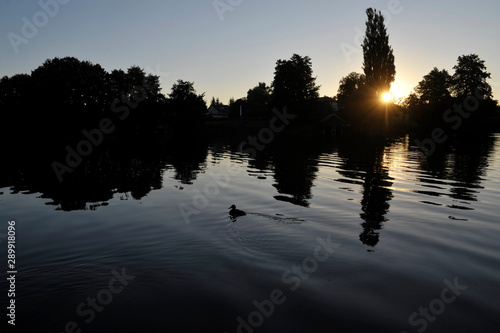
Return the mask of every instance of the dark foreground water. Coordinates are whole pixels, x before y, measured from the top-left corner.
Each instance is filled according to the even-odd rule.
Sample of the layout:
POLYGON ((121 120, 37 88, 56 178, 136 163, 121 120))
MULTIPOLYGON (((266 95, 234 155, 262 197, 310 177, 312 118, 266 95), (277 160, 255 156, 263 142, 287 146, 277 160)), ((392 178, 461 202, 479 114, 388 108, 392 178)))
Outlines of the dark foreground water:
POLYGON ((318 141, 297 140, 270 145, 254 159, 238 151, 238 142, 130 144, 96 150, 61 185, 56 181, 43 152, 5 149, 0 178, 0 244, 2 255, 1 297, 3 326, 15 332, 209 332, 498 332, 500 301, 500 134, 448 143, 428 158, 413 145, 414 136, 379 143, 363 140, 326 138, 318 141), (7 226, 14 219, 16 224, 15 328, 7 324, 8 285, 6 281, 7 226), (231 220, 227 208, 234 203, 248 214, 231 220))

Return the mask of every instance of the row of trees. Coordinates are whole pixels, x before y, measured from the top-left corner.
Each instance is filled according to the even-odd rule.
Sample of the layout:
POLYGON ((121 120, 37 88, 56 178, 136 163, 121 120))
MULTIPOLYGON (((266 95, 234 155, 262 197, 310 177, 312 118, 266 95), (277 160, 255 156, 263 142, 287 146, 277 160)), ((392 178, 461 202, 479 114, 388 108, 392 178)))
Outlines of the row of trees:
POLYGON ((462 104, 468 96, 475 96, 480 103, 477 109, 481 110, 473 115, 474 121, 468 121, 469 125, 490 122, 497 107, 497 102, 492 100, 491 95, 492 90, 487 81, 492 76, 487 71, 484 61, 475 54, 459 56, 457 63, 453 68, 455 72, 451 76, 446 69, 440 70, 435 68, 423 78, 401 105, 385 104, 380 103, 382 95, 389 91, 395 77, 394 55, 389 43, 382 13, 371 8, 366 11, 368 18, 366 25, 366 34, 363 44, 363 74, 352 72, 340 80, 337 98, 339 104, 343 107, 344 115, 356 127, 363 129, 376 127, 380 128, 398 125, 412 125, 423 129, 442 125, 444 112, 457 104, 462 104))
MULTIPOLYGON (((205 95, 197 93, 192 82, 179 80, 172 86, 170 94, 166 96, 161 92, 158 75, 147 75, 140 67, 132 66, 127 71, 115 70, 108 73, 99 65, 69 57, 49 59, 31 73, 4 77, 0 81, 0 122, 17 131, 25 129, 28 133, 37 130, 56 132, 77 130, 94 124, 104 117, 123 120, 123 114, 127 108, 127 122, 118 122, 119 129, 129 131, 149 131, 168 127, 178 129, 195 128, 204 121, 206 112, 205 95)), ((374 9, 367 9, 366 33, 363 43, 363 74, 352 72, 341 80, 336 98, 343 110, 342 115, 357 129, 382 129, 398 127, 395 119, 403 120, 403 107, 381 103, 381 96, 389 91, 396 75, 395 60, 382 13, 374 9)), ((262 82, 248 91, 246 97, 230 101, 231 114, 237 117, 241 106, 246 114, 263 117, 272 115, 271 109, 287 107, 288 112, 297 114, 302 117, 302 123, 315 122, 332 112, 331 99, 319 98, 319 87, 313 74, 311 57, 295 54, 289 59, 276 61, 273 82, 269 86, 262 82)), ((421 81, 402 106, 409 111, 411 119, 420 123, 432 123, 439 115, 435 111, 451 105, 457 100, 476 93, 476 89, 494 107, 490 97, 491 89, 486 80, 490 78, 483 61, 476 55, 460 56, 453 75, 444 70, 434 69, 421 81)), ((212 104, 216 105, 221 103, 213 97, 212 104)))
MULTIPOLYGON (((170 93, 166 96, 161 92, 158 76, 147 74, 139 67, 133 66, 126 70, 114 70, 108 73, 100 65, 70 57, 48 59, 30 74, 20 74, 0 79, 0 118, 5 130, 30 133, 45 133, 76 132, 95 124, 105 117, 115 120, 128 120, 115 122, 120 132, 137 131, 148 131, 167 128, 178 129, 195 128, 203 122, 207 109, 203 94, 197 93, 192 82, 180 80, 173 84, 170 93)), ((243 105, 246 115, 269 116, 273 107, 281 108, 287 106, 290 111, 296 113, 318 101, 318 87, 315 83, 316 78, 312 76, 312 65, 310 57, 295 54, 288 60, 277 60, 274 80, 270 86, 262 82, 248 91, 246 98, 230 101, 234 116, 239 114, 239 108, 243 105)), ((219 100, 212 99, 212 104, 220 104, 219 100)))
MULTIPOLYGON (((403 102, 403 106, 410 111, 410 115, 416 119, 420 118, 420 114, 426 114, 426 111, 443 110, 443 107, 448 107, 458 100, 463 100, 469 96, 481 96, 481 99, 490 99, 492 90, 487 80, 492 76, 487 71, 484 60, 482 60, 475 54, 459 56, 457 63, 453 68, 456 72, 452 75, 445 69, 440 70, 435 68, 422 79, 414 89, 414 90, 403 102)), ((348 107, 361 96, 369 85, 366 75, 354 72, 352 72, 340 80, 337 97, 338 101, 343 105, 348 107)))
MULTIPOLYGON (((17 131, 25 129, 29 132, 40 130, 53 132, 78 130, 94 124, 103 117, 118 118, 121 113, 115 111, 129 109, 126 116, 134 121, 118 122, 117 126, 121 129, 141 131, 167 127, 176 128, 191 128, 202 123, 206 112, 204 94, 197 94, 193 83, 180 80, 173 85, 171 92, 168 96, 162 94, 159 85, 159 77, 147 74, 137 66, 130 67, 127 71, 115 70, 108 73, 100 65, 70 57, 47 60, 30 74, 22 74, 1 78, 0 83, 0 117, 3 123, 17 131)), ((305 119, 311 120, 315 115, 332 111, 327 105, 332 101, 319 98, 319 87, 313 74, 311 57, 294 54, 290 59, 278 60, 275 67, 274 79, 270 86, 262 82, 248 91, 246 98, 231 101, 231 110, 234 115, 239 114, 239 107, 244 106, 245 114, 262 116, 271 115, 271 110, 276 107, 280 109, 286 106, 289 112, 301 115, 305 119)), ((368 8, 367 35, 364 42, 364 64, 366 87, 370 87, 369 94, 376 96, 387 90, 394 79, 395 72, 393 51, 388 44, 388 38, 381 13, 368 8)), ((213 99, 212 104, 221 103, 213 99)))
MULTIPOLYGON (((298 114, 302 110, 309 112, 313 112, 316 110, 315 105, 319 100, 319 87, 316 83, 316 79, 313 74, 311 57, 294 54, 290 59, 284 60, 280 59, 276 63, 274 75, 274 79, 270 86, 264 82, 260 82, 254 87, 248 90, 246 97, 240 98, 235 101, 233 97, 229 102, 231 115, 235 116, 239 115, 240 106, 244 109, 245 116, 266 117, 272 115, 272 109, 275 108, 281 109, 286 106, 289 112, 298 114)), ((216 105, 220 104, 219 100, 212 99, 212 104, 216 105)))
POLYGON ((158 76, 146 74, 144 70, 136 66, 130 67, 127 71, 115 70, 108 73, 99 65, 69 57, 48 59, 30 74, 20 74, 0 79, 0 122, 5 130, 30 133, 72 133, 96 124, 105 117, 110 118, 118 128, 117 132, 140 131, 148 131, 166 127, 168 123, 172 127, 196 123, 206 111, 204 96, 196 93, 193 83, 180 80, 173 85, 170 94, 166 97, 161 91, 158 76))
MULTIPOLYGON (((385 113, 380 111, 381 106, 380 99, 381 95, 389 91, 396 74, 393 51, 389 43, 389 38, 382 13, 372 8, 367 9, 366 35, 363 42, 363 66, 364 74, 351 73, 341 81, 337 99, 347 112, 343 115, 356 125, 373 124, 380 125, 381 116, 385 117, 385 113)), ((248 91, 247 99, 240 99, 233 103, 238 107, 243 104, 250 114, 260 110, 269 110, 270 106, 281 108, 285 106, 292 112, 299 113, 303 110, 302 117, 315 119, 314 114, 331 112, 331 108, 325 107, 331 100, 319 98, 319 88, 313 75, 311 59, 295 54, 288 60, 278 60, 276 64, 273 81, 270 87, 263 83, 248 91)))
POLYGON ((459 56, 456 64, 453 68, 454 72, 452 76, 446 69, 434 68, 421 80, 410 95, 405 100, 403 104, 409 113, 410 119, 422 126, 435 126, 443 121, 443 112, 455 105, 461 105, 470 97, 477 101, 478 105, 477 107, 478 111, 474 113, 472 119, 468 121, 469 127, 477 124, 490 122, 497 107, 497 102, 493 100, 491 95, 492 89, 487 80, 491 78, 491 74, 487 70, 485 63, 478 55, 474 54, 459 56))
MULTIPOLYGON (((123 122, 122 128, 141 130, 148 130, 169 126, 173 128, 186 127, 195 127, 203 121, 207 109, 203 94, 197 93, 192 82, 178 80, 172 87, 170 93, 166 96, 161 93, 158 76, 147 74, 140 67, 132 66, 127 71, 115 70, 108 73, 100 65, 70 57, 48 59, 30 74, 20 74, 0 79, 0 116, 2 123, 17 131, 25 129, 27 133, 38 130, 56 132, 78 130, 91 125, 103 117, 120 115, 117 109, 126 107, 131 109, 130 116, 134 121, 123 122)), ((317 101, 319 89, 312 74, 311 58, 294 54, 290 60, 277 60, 274 80, 270 86, 262 82, 248 91, 247 96, 231 103, 237 114, 240 104, 244 106, 245 114, 264 116, 274 107, 281 108, 286 105, 289 109, 297 112, 309 103, 317 101)), ((213 99, 211 104, 220 104, 218 100, 213 99)))
POLYGON ((459 56, 457 63, 453 68, 456 72, 452 75, 445 69, 440 70, 435 67, 431 72, 424 76, 422 81, 415 87, 414 91, 408 98, 407 103, 410 105, 438 105, 443 102, 448 102, 451 97, 463 99, 470 96, 480 95, 483 99, 491 96, 491 87, 486 80, 491 78, 491 74, 487 72, 485 61, 480 59, 476 54, 459 56))

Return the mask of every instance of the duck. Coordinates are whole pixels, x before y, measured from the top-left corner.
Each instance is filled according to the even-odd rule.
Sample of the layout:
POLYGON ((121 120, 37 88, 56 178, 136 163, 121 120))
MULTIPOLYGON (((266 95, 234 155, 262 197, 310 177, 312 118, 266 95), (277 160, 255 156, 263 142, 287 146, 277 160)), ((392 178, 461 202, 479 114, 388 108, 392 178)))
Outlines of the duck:
POLYGON ((230 209, 229 214, 232 218, 241 217, 239 216, 244 216, 247 214, 244 211, 237 209, 235 205, 234 204, 227 209, 230 209))

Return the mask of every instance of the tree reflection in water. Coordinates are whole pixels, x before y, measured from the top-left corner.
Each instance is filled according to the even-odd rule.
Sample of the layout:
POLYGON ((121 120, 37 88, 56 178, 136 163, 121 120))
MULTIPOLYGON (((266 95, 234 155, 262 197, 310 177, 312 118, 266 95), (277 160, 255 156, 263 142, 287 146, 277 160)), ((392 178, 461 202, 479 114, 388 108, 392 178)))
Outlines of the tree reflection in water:
POLYGON ((12 193, 41 193, 40 198, 51 199, 46 205, 52 205, 63 211, 94 209, 107 203, 117 193, 121 193, 120 197, 126 200, 130 196, 138 201, 153 190, 162 189, 163 173, 169 169, 175 170, 175 178, 183 184, 192 184, 198 174, 205 166, 208 150, 208 144, 202 141, 192 140, 177 141, 165 138, 151 137, 135 137, 131 138, 122 138, 118 141, 107 142, 97 149, 60 183, 50 166, 53 159, 64 160, 64 156, 59 156, 64 150, 60 145, 45 141, 35 142, 31 140, 19 143, 15 148, 6 144, 2 150, 5 156, 14 156, 9 163, 0 164, 0 188, 9 187, 12 193))
MULTIPOLYGON (((404 139, 382 140, 344 135, 341 139, 313 140, 302 138, 278 140, 251 159, 239 155, 237 144, 209 144, 208 140, 151 136, 124 138, 107 142, 97 149, 60 184, 50 166, 53 160, 63 160, 64 148, 45 139, 23 142, 19 140, 15 148, 4 140, 1 149, 8 162, 0 163, 0 188, 9 188, 12 193, 41 193, 40 198, 51 200, 47 204, 65 211, 89 209, 93 210, 106 204, 115 196, 126 201, 129 197, 139 200, 153 190, 162 189, 165 171, 171 170, 175 179, 182 184, 193 184, 209 163, 216 165, 225 159, 228 152, 241 163, 248 161, 249 176, 264 179, 274 177, 274 186, 278 193, 273 199, 308 208, 313 195, 312 188, 316 180, 322 154, 333 154, 336 150, 340 162, 335 171, 345 177, 344 181, 359 184, 362 194, 360 214, 362 231, 359 236, 360 241, 373 249, 380 241, 380 231, 388 220, 387 216, 393 196, 393 179, 388 175, 395 155, 392 149, 401 150, 405 157, 405 163, 413 163, 412 180, 426 190, 409 189, 432 199, 420 201, 424 204, 444 205, 438 197, 448 196, 451 202, 448 207, 454 210, 474 210, 472 202, 477 201, 477 195, 487 170, 489 157, 494 149, 495 137, 487 135, 450 140, 429 156, 412 151, 408 144, 414 141, 411 135, 404 139), (207 160, 210 151, 211 161, 207 160)), ((450 215, 451 220, 461 219, 450 215)))
MULTIPOLYGON (((488 167, 488 161, 494 149, 495 137, 487 133, 477 133, 477 134, 451 140, 445 144, 438 146, 435 152, 429 156, 423 154, 419 154, 419 169, 424 171, 432 176, 435 187, 442 188, 451 184, 450 194, 448 195, 457 203, 450 207, 465 210, 474 210, 470 207, 470 203, 478 200, 477 195, 479 191, 483 188, 482 181, 488 167), (444 179, 449 180, 445 183, 437 181, 437 179, 444 179)), ((429 183, 429 179, 422 177, 418 177, 418 181, 424 183, 429 183)), ((450 216, 451 220, 456 218, 450 216)))
POLYGON ((392 191, 389 189, 392 185, 388 167, 384 163, 384 153, 386 145, 385 140, 361 140, 358 138, 352 138, 349 140, 344 140, 339 147, 339 155, 342 159, 343 163, 339 170, 340 174, 353 179, 361 181, 362 190, 361 211, 360 216, 363 221, 362 226, 363 230, 359 237, 364 244, 374 248, 379 242, 379 231, 382 227, 382 223, 387 221, 386 215, 390 206, 389 202, 393 196, 392 191))

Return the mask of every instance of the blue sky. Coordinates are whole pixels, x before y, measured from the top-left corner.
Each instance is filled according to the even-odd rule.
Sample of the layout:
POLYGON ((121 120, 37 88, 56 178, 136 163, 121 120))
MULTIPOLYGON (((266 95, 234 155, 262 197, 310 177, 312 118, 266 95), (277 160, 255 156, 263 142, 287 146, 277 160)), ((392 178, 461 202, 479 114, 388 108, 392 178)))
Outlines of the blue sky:
POLYGON ((70 56, 100 64, 108 71, 137 65, 152 73, 160 75, 163 91, 166 95, 177 78, 194 82, 198 93, 205 92, 207 102, 214 96, 226 103, 230 97, 238 98, 246 96, 246 92, 260 82, 271 84, 276 60, 289 58, 295 53, 311 57, 314 73, 321 88, 320 95, 332 96, 336 95, 339 79, 353 71, 362 72, 361 34, 365 31, 366 8, 373 7, 384 11, 391 44, 395 53, 397 76, 393 86, 395 94, 407 94, 434 66, 452 72, 459 55, 476 53, 485 61, 492 78, 489 82, 497 99, 500 92, 500 70, 498 33, 500 29, 500 0, 465 1, 461 0, 430 1, 424 0, 287 0, 217 0, 226 10, 216 10, 213 0, 51 0, 31 1, 0 0, 0 76, 31 72, 48 58, 70 56), (14 34, 23 38, 23 27, 26 21, 38 24, 37 31, 27 30, 29 37, 15 47, 8 38, 14 34), (52 3, 50 15, 44 14, 40 3, 52 3))

